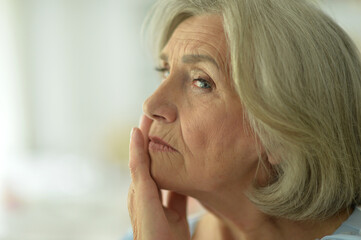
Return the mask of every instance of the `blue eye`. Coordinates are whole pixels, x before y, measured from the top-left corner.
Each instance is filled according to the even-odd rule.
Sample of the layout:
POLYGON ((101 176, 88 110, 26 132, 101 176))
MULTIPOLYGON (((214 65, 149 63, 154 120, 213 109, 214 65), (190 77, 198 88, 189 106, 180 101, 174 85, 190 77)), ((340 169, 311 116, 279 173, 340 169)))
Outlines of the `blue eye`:
POLYGON ((194 79, 193 81, 195 86, 200 87, 198 88, 208 89, 212 89, 212 84, 207 81, 208 80, 200 79, 194 79))

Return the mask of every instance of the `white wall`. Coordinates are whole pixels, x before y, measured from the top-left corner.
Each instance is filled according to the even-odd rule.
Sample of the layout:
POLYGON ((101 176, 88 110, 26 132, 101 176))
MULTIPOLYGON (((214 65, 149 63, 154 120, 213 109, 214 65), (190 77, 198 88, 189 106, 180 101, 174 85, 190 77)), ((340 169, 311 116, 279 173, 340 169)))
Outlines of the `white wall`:
POLYGON ((141 106, 144 99, 154 88, 156 83, 150 60, 146 58, 146 51, 141 49, 140 29, 142 21, 149 6, 152 1, 82 0, 28 0, 18 2, 18 15, 20 20, 19 31, 22 35, 23 62, 25 69, 24 80, 26 85, 28 105, 29 137, 30 143, 35 150, 46 151, 93 153, 108 125, 137 123, 139 117, 141 113, 141 106))
POLYGON ((351 37, 356 43, 361 50, 361 0, 321 0, 321 5, 324 11, 334 19, 351 37))
POLYGON ((17 67, 18 61, 16 47, 14 43, 15 41, 13 10, 9 0, 0 0, 0 238, 4 235, 6 231, 5 213, 4 204, 4 187, 5 189, 4 178, 7 162, 7 156, 10 154, 23 149, 25 144, 24 127, 24 114, 22 106, 22 95, 19 76, 17 67))

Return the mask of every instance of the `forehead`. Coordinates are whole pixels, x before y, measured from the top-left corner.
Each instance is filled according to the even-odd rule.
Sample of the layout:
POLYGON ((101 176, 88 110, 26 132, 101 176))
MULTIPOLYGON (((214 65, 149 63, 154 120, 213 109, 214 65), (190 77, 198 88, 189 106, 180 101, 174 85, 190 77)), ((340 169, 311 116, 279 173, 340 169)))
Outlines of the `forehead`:
POLYGON ((174 53, 179 53, 190 54, 188 53, 205 54, 210 55, 216 59, 216 61, 223 65, 227 52, 227 48, 226 39, 223 27, 223 21, 221 16, 215 15, 203 15, 199 16, 194 16, 185 20, 177 27, 169 41, 161 53, 170 57, 174 53))

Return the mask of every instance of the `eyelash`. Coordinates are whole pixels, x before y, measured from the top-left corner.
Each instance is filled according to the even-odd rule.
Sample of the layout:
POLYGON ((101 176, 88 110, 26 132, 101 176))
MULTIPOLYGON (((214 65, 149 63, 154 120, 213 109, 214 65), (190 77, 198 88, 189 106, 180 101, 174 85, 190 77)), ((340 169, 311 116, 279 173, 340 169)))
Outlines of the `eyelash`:
POLYGON ((206 87, 201 87, 196 84, 193 84, 196 86, 202 89, 208 90, 212 90, 213 87, 212 84, 208 81, 204 79, 198 78, 196 79, 195 80, 194 78, 193 83, 197 82, 201 83, 205 83, 209 85, 206 87))
POLYGON ((169 74, 169 69, 165 67, 156 67, 155 70, 160 73, 161 73, 162 77, 165 79, 169 74), (166 76, 164 76, 165 72, 168 72, 168 75, 166 76))
MULTIPOLYGON (((207 90, 211 91, 213 88, 214 87, 213 82, 205 79, 199 78, 193 79, 193 83, 197 82, 204 83, 208 84, 208 87, 201 87, 196 84, 194 84, 196 87, 207 90)), ((155 69, 156 71, 161 73, 164 79, 168 77, 169 73, 169 69, 165 67, 156 67, 155 69), (166 71, 167 73, 168 71, 168 75, 166 76, 164 75, 166 71)))

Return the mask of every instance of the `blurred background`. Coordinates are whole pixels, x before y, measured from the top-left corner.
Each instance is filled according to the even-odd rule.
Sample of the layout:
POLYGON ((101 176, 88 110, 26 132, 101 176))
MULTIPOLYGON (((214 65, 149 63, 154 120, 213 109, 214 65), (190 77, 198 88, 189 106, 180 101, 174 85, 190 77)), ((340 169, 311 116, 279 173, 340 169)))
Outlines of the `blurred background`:
MULTIPOLYGON (((0 0, 0 240, 104 240, 119 239, 130 226, 126 201, 128 186, 130 181, 127 169, 129 134, 132 127, 138 125, 138 120, 142 112, 142 103, 154 90, 159 82, 148 50, 142 47, 140 31, 143 20, 154 0, 0 0)), ((320 5, 347 31, 361 49, 361 0, 323 0, 320 5)))

